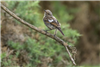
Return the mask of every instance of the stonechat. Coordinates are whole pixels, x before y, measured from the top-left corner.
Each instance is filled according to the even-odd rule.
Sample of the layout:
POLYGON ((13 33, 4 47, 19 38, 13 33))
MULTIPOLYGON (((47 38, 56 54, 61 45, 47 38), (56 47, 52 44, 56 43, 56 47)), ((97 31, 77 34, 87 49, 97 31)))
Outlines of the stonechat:
MULTIPOLYGON (((60 25, 61 27, 61 25, 53 15, 51 11, 49 10, 44 10, 44 15, 43 20, 46 26, 51 30, 55 29, 55 31, 54 35, 56 35, 58 29, 60 31, 63 36, 64 36, 63 32, 62 31, 60 25)), ((47 29, 47 31, 48 31, 48 30, 47 29)))

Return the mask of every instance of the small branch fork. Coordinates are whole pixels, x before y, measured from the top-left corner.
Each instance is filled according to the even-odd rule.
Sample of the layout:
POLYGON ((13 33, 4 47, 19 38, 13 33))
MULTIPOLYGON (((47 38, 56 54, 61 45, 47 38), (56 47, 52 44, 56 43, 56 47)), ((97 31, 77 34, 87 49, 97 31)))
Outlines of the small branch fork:
POLYGON ((51 34, 42 30, 38 28, 33 25, 32 25, 20 18, 15 14, 12 12, 7 8, 3 5, 1 3, 1 8, 10 15, 17 20, 23 24, 33 29, 38 32, 47 36, 55 40, 61 44, 66 48, 66 52, 67 51, 70 58, 73 64, 76 65, 76 64, 73 58, 72 57, 70 52, 68 48, 70 46, 68 44, 58 37, 51 34))

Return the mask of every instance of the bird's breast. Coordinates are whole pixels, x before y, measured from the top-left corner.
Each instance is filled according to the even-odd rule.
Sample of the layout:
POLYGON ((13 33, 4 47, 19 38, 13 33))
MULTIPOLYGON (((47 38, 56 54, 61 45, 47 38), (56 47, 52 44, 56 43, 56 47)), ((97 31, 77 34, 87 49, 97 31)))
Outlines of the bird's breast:
POLYGON ((48 22, 45 22, 44 20, 45 25, 50 29, 55 29, 55 27, 48 22))

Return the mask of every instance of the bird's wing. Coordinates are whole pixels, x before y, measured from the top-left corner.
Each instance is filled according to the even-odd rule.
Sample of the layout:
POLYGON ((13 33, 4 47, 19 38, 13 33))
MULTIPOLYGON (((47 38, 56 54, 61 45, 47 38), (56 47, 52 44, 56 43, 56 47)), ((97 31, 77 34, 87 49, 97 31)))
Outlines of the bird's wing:
POLYGON ((49 22, 46 23, 49 23, 56 28, 62 33, 63 36, 64 34, 61 29, 60 27, 61 25, 57 20, 55 17, 50 17, 46 20, 49 22))
POLYGON ((55 17, 50 17, 48 20, 48 22, 52 25, 56 27, 60 27, 60 24, 55 17))

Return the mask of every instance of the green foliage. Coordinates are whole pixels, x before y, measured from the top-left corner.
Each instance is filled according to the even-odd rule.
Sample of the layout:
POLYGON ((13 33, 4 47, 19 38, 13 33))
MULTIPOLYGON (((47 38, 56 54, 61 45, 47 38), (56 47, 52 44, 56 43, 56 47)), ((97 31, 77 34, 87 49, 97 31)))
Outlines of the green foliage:
MULTIPOLYGON (((55 57, 52 64, 56 64, 60 62, 64 56, 64 58, 68 58, 69 57, 64 47, 52 39, 41 34, 39 34, 39 41, 36 40, 31 38, 31 37, 28 38, 24 44, 21 44, 17 42, 16 43, 12 41, 8 41, 8 45, 12 48, 16 50, 16 57, 18 57, 20 53, 21 50, 26 50, 28 53, 29 58, 30 56, 30 64, 26 65, 29 67, 34 66, 32 65, 36 65, 37 66, 40 62, 41 64, 41 62, 40 58, 45 57, 51 57, 51 58, 55 57)), ((39 1, 19 1, 19 3, 17 7, 16 7, 14 11, 18 16, 22 18, 26 21, 42 29, 45 28, 46 28, 46 27, 43 22, 42 20, 43 16, 43 12, 42 14, 38 11, 40 11, 39 1)), ((62 25, 61 27, 63 32, 64 32, 65 36, 66 37, 70 38, 76 42, 77 42, 77 38, 81 35, 75 30, 69 29, 70 25, 67 22, 73 19, 74 18, 72 14, 71 16, 68 12, 66 7, 59 2, 52 2, 52 6, 54 10, 52 11, 54 15, 62 25), (59 5, 61 7, 58 7, 58 3, 59 5)), ((10 9, 12 10, 17 1, 11 1, 7 2, 9 6, 10 9)), ((63 37, 59 31, 57 35, 57 36, 61 38, 63 38, 63 37)), ((68 43, 69 45, 73 45, 72 43, 68 43)), ((54 30, 50 32, 51 33, 55 32, 54 31, 54 30)), ((32 34, 36 35, 35 34, 34 32, 32 33, 30 34, 32 34)))
POLYGON ((15 49, 16 50, 22 50, 23 49, 23 45, 22 45, 19 43, 18 42, 16 43, 12 41, 8 41, 8 45, 15 49))
MULTIPOLYGON (((52 5, 53 6, 53 9, 55 9, 55 10, 53 10, 53 13, 54 15, 58 20, 61 23, 61 27, 66 37, 70 38, 75 41, 76 43, 77 39, 79 36, 82 36, 76 30, 69 29, 70 25, 68 24, 68 21, 72 20, 74 18, 74 16, 68 13, 74 13, 74 12, 77 12, 78 10, 77 8, 76 9, 74 8, 69 10, 66 8, 66 6, 61 3, 61 2, 58 1, 52 2, 53 4, 52 5), (60 7, 58 7, 58 3, 60 7), (56 8, 56 9, 55 8, 56 8), (69 12, 70 11, 70 12, 69 12)), ((61 34, 58 34, 59 36, 62 36, 61 34)))
POLYGON ((15 8, 15 12, 18 16, 22 18, 26 21, 36 26, 40 26, 38 23, 39 23, 42 21, 38 19, 40 19, 39 8, 41 7, 38 5, 39 1, 33 1, 35 2, 31 1, 26 1, 28 2, 24 1, 13 1, 15 2, 11 1, 9 2, 8 0, 8 4, 11 4, 9 6, 12 11, 12 8, 14 8, 14 4, 15 6, 16 2, 19 2, 17 7, 15 8), (38 24, 39 25, 37 25, 37 24, 38 24))
MULTIPOLYGON (((12 48, 16 50, 16 56, 17 58, 21 50, 26 50, 28 53, 29 58, 30 56, 30 64, 29 65, 33 66, 34 65, 38 65, 38 63, 42 63, 41 62, 40 58, 43 57, 54 57, 56 54, 57 58, 54 59, 57 59, 53 62, 56 63, 62 60, 62 56, 59 55, 64 55, 65 54, 65 50, 62 54, 60 53, 64 50, 61 50, 65 48, 64 47, 58 44, 55 44, 55 41, 50 39, 51 38, 47 38, 46 41, 48 41, 48 40, 50 41, 43 44, 40 44, 45 41, 43 40, 42 40, 39 42, 36 41, 36 40, 29 38, 28 38, 25 43, 25 44, 22 45, 19 43, 18 42, 16 43, 12 41, 8 41, 8 45, 12 48)), ((45 37, 40 37, 43 38, 45 37)))
POLYGON ((0 64, 2 61, 2 59, 6 57, 6 52, 5 54, 4 52, 0 54, 0 64))
POLYGON ((12 55, 10 55, 8 59, 6 59, 4 58, 7 57, 2 55, 4 55, 4 53, 0 54, 3 56, 4 57, 3 58, 1 58, 5 60, 2 60, 2 62, 1 66, 2 65, 4 67, 11 66, 11 65, 13 61, 11 61, 12 57, 12 55))
POLYGON ((53 14, 58 18, 58 20, 60 23, 66 24, 66 22, 67 22, 73 19, 73 15, 69 15, 69 13, 68 12, 66 6, 62 5, 59 1, 58 2, 56 1, 56 2, 53 2, 53 9, 55 9, 53 14), (58 3, 60 7, 58 7, 58 3), (55 9, 56 8, 56 9, 55 9))

